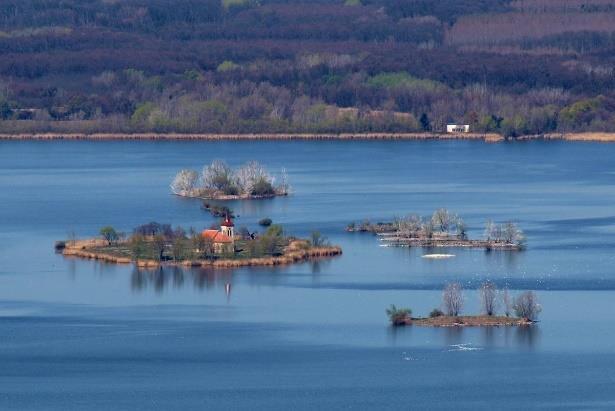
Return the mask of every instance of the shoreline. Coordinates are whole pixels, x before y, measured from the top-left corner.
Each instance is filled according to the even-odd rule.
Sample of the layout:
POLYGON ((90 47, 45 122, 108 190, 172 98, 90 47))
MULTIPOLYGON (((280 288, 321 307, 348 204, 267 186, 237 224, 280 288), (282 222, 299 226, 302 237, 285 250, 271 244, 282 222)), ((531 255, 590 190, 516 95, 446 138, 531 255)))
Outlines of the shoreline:
POLYGON ((548 141, 563 141, 615 143, 615 133, 601 132, 566 133, 553 133, 521 136, 514 138, 507 138, 495 133, 295 133, 257 133, 235 134, 180 133, 55 133, 28 133, 6 134, 0 133, 0 140, 10 141, 25 140, 43 141, 52 140, 74 140, 97 141, 123 140, 172 141, 262 141, 295 140, 303 141, 314 140, 349 141, 394 140, 420 141, 435 140, 472 140, 490 143, 496 143, 508 141, 531 141, 535 140, 548 141))
POLYGON ((530 326, 535 322, 523 318, 500 316, 473 315, 459 316, 444 316, 435 317, 425 317, 409 318, 393 326, 411 326, 434 327, 487 327, 530 326))
POLYGON ((91 249, 86 244, 97 244, 97 240, 80 240, 73 246, 66 244, 61 253, 65 257, 72 257, 97 260, 109 263, 120 264, 133 264, 140 268, 155 268, 163 266, 201 267, 222 268, 235 268, 253 266, 266 266, 287 265, 306 261, 314 259, 338 256, 342 254, 342 249, 338 246, 315 247, 307 249, 301 249, 293 245, 293 243, 289 244, 282 255, 278 256, 236 259, 199 260, 163 261, 159 261, 152 259, 140 259, 134 260, 128 257, 123 257, 114 255, 104 252, 91 249))
POLYGON ((288 196, 288 193, 282 194, 258 195, 229 195, 225 194, 217 195, 210 195, 210 196, 194 194, 184 194, 172 192, 172 195, 182 198, 190 199, 194 199, 206 201, 210 200, 213 201, 226 201, 249 200, 259 200, 272 199, 277 197, 281 197, 288 196))

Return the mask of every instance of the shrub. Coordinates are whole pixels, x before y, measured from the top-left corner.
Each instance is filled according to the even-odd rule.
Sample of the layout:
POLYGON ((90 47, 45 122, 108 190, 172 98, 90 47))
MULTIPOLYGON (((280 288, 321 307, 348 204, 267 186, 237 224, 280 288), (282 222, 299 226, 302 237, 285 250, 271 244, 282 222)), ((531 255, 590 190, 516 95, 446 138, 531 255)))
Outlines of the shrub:
POLYGON ((312 247, 318 247, 323 246, 327 244, 327 237, 323 236, 320 232, 316 231, 315 231, 311 233, 310 243, 311 242, 312 247))
POLYGON ((275 195, 275 190, 273 186, 270 182, 265 179, 260 179, 255 182, 250 193, 252 195, 258 196, 262 196, 275 195))
POLYGON ((436 308, 432 310, 429 315, 430 318, 434 318, 439 317, 444 315, 444 314, 440 309, 436 308))
POLYGON ((392 304, 386 311, 387 316, 388 315, 389 319, 393 325, 404 325, 407 321, 411 320, 411 316, 412 312, 410 308, 398 308, 392 304))
POLYGON ((272 219, 268 218, 264 218, 260 220, 259 221, 258 223, 260 226, 267 227, 271 226, 272 222, 272 219))

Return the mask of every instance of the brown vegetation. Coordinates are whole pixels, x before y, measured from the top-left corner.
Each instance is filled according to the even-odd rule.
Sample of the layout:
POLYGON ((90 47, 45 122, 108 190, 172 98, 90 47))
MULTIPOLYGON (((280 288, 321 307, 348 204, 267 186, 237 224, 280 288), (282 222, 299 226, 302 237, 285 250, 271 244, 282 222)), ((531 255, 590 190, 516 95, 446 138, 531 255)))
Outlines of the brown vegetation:
POLYGON ((443 315, 439 316, 426 318, 412 318, 411 324, 416 326, 439 327, 461 327, 466 326, 471 327, 482 326, 520 326, 533 324, 531 321, 521 318, 501 316, 490 316, 486 315, 468 316, 451 316, 443 315))
POLYGON ((507 222, 503 224, 494 224, 491 220, 487 221, 484 238, 480 240, 468 238, 466 225, 461 217, 444 209, 437 209, 431 217, 426 218, 416 215, 410 215, 400 218, 395 218, 393 222, 384 222, 372 223, 367 220, 360 223, 351 222, 346 228, 347 232, 373 233, 378 235, 381 241, 387 245, 394 246, 425 247, 463 247, 506 250, 521 250, 525 248, 525 237, 522 231, 512 222, 507 222))

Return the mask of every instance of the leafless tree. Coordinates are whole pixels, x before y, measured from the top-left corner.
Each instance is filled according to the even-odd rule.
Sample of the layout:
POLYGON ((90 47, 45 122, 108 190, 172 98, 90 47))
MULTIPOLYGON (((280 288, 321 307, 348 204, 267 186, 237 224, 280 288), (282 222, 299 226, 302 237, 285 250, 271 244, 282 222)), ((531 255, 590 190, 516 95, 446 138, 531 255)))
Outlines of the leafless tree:
POLYGON ((284 167, 281 171, 280 176, 280 182, 276 187, 276 191, 280 194, 284 195, 289 194, 291 188, 289 183, 287 171, 284 167))
POLYGON ((453 219, 451 215, 447 209, 442 208, 435 211, 432 216, 431 220, 435 229, 437 229, 441 232, 448 232, 450 228, 453 219))
POLYGON ((432 221, 431 220, 427 220, 423 225, 422 229, 424 233, 425 237, 430 239, 433 237, 434 229, 434 225, 432 221))
POLYGON ((497 288, 493 282, 487 281, 481 285, 479 291, 479 295, 481 307, 484 313, 491 317, 496 312, 498 303, 497 296, 498 293, 497 288))
POLYGON ((463 291, 462 287, 460 283, 449 283, 445 288, 442 295, 443 307, 448 316, 458 316, 462 310, 464 302, 463 291))
POLYGON ((464 221, 461 217, 457 216, 456 215, 455 222, 455 227, 457 235, 460 239, 467 239, 467 227, 464 221))
POLYGON ((503 227, 501 231, 503 240, 507 243, 514 244, 522 244, 525 238, 522 231, 512 222, 507 222, 503 227))
POLYGON ((197 172, 193 170, 185 169, 177 173, 171 185, 171 189, 174 194, 184 194, 189 192, 195 188, 199 177, 197 172))
POLYGON ((542 308, 538 302, 536 295, 533 291, 527 291, 520 294, 514 301, 513 308, 517 316, 531 321, 535 321, 542 310, 542 308))
POLYGON ((160 234, 156 235, 152 238, 152 246, 154 253, 154 258, 159 261, 163 260, 163 255, 166 245, 166 240, 164 236, 160 234))
POLYGON ((492 220, 487 220, 486 226, 485 227, 484 236, 487 241, 491 241, 493 239, 495 232, 495 225, 492 220))
POLYGON ((504 308, 506 317, 509 317, 512 310, 512 303, 511 298, 509 292, 507 288, 504 288, 503 292, 502 293, 502 301, 504 308))
POLYGON ((68 234, 68 242, 70 246, 75 246, 77 239, 77 238, 76 234, 74 230, 71 230, 68 234))

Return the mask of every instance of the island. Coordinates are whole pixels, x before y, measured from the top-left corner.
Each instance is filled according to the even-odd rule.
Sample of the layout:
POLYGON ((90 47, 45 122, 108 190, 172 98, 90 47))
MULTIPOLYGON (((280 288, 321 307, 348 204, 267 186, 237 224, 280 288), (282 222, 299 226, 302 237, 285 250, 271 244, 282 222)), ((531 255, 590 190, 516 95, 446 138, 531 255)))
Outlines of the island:
POLYGON ((442 295, 442 303, 443 311, 438 308, 433 309, 427 317, 413 317, 411 308, 402 308, 392 305, 385 311, 392 326, 408 326, 413 325, 427 327, 482 327, 505 326, 528 326, 537 322, 537 318, 542 309, 534 292, 530 291, 523 292, 516 297, 511 298, 507 290, 499 291, 493 282, 487 281, 480 286, 478 293, 481 305, 482 314, 476 315, 461 315, 464 303, 463 289, 460 283, 455 282, 447 284, 442 295), (496 311, 501 304, 504 308, 504 315, 496 315, 496 311), (513 311, 515 316, 510 315, 513 311))
POLYGON ((265 167, 255 161, 250 161, 235 171, 222 160, 215 160, 209 165, 204 167, 201 174, 194 170, 184 169, 178 172, 171 184, 171 192, 177 196, 207 200, 243 200, 272 198, 278 196, 285 196, 289 194, 290 188, 286 171, 283 168, 277 184, 275 177, 270 174, 265 167))
POLYGON ((371 233, 376 234, 385 245, 392 246, 421 247, 463 247, 517 251, 525 249, 526 245, 524 233, 512 222, 497 224, 488 219, 485 229, 483 239, 472 239, 468 237, 467 227, 462 218, 446 209, 437 209, 430 218, 423 218, 415 214, 400 218, 396 218, 390 222, 382 222, 372 223, 366 220, 361 223, 352 222, 346 228, 346 232, 371 233))
POLYGON ((342 254, 341 247, 329 244, 326 238, 318 232, 313 232, 309 239, 301 239, 286 235, 279 224, 270 225, 262 234, 251 232, 242 226, 236 234, 233 218, 226 216, 218 228, 213 227, 200 231, 153 222, 136 227, 130 236, 118 232, 111 226, 103 227, 100 231, 100 237, 82 240, 72 239, 56 242, 55 249, 65 256, 99 260, 111 263, 124 264, 134 263, 137 267, 154 268, 163 265, 176 265, 190 267, 232 268, 246 266, 269 266, 291 264, 313 259, 337 256, 342 254))

